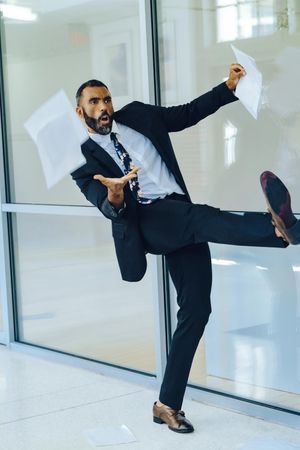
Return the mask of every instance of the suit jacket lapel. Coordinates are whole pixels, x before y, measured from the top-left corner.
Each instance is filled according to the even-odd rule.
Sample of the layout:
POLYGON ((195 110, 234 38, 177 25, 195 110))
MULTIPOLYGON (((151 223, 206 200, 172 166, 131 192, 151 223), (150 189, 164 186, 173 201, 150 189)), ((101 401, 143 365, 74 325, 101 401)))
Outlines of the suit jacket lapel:
POLYGON ((116 177, 122 177, 124 174, 120 168, 111 156, 98 144, 90 138, 82 145, 83 153, 83 154, 86 152, 93 155, 101 164, 102 165, 106 166, 109 170, 113 172, 116 177))

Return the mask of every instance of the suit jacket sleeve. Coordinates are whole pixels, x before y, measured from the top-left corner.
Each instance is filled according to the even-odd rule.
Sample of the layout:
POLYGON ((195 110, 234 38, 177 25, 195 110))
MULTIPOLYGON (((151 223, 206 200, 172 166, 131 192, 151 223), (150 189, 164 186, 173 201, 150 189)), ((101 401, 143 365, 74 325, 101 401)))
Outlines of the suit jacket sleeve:
POLYGON ((95 206, 101 211, 103 215, 111 220, 118 220, 123 214, 125 210, 126 205, 118 211, 109 203, 107 196, 107 188, 99 181, 93 179, 93 174, 89 175, 85 173, 84 168, 80 168, 71 174, 76 183, 88 201, 90 202, 95 206))
POLYGON ((213 88, 211 91, 210 91, 200 96, 189 103, 183 105, 170 107, 156 107, 168 131, 171 132, 180 131, 196 124, 201 120, 217 111, 222 106, 238 100, 238 98, 230 91, 225 82, 213 88))

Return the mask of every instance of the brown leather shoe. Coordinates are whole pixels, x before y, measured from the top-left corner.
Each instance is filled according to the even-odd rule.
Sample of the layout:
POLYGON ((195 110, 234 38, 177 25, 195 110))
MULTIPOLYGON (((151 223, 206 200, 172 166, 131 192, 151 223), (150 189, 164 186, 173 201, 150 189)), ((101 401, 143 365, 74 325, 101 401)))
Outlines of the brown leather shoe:
POLYGON ((153 410, 153 422, 161 424, 166 423, 169 429, 176 432, 181 433, 190 433, 194 431, 193 426, 190 421, 186 419, 184 411, 172 409, 172 408, 165 405, 159 406, 154 401, 153 410))
POLYGON ((281 236, 287 242, 294 245, 300 244, 300 236, 299 223, 293 213, 291 206, 291 198, 288 190, 281 180, 273 173, 269 171, 266 171, 261 174, 260 179, 261 185, 268 204, 268 210, 272 217, 272 222, 279 232, 281 236))

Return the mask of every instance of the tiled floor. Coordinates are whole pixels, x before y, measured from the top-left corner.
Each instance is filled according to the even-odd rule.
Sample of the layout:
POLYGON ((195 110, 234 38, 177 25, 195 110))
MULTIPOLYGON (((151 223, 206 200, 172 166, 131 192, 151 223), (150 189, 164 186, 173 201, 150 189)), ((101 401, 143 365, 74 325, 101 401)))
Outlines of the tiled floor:
POLYGON ((136 437, 137 442, 103 447, 97 447, 109 450, 125 449, 136 450, 166 450, 171 448, 175 450, 185 448, 189 450, 300 450, 300 431, 206 405, 190 400, 185 400, 183 406, 187 416, 195 426, 195 432, 188 435, 182 435, 169 431, 166 426, 153 423, 151 412, 152 404, 158 395, 155 391, 127 382, 101 375, 88 370, 64 364, 5 347, 0 345, 0 450, 85 450, 97 448, 87 441, 84 431, 102 425, 127 425, 136 437))

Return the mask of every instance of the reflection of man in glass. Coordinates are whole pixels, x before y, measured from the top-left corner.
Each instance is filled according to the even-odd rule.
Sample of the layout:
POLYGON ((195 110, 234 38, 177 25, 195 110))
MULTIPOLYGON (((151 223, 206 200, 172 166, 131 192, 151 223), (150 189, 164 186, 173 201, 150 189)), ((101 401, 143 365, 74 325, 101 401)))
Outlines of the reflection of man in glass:
POLYGON ((296 230, 298 226, 290 208, 288 192, 278 178, 269 172, 262 174, 261 181, 277 230, 275 234, 270 214, 257 213, 231 214, 209 206, 192 203, 176 159, 168 133, 182 130, 195 124, 207 116, 215 112, 222 106, 237 100, 232 92, 245 72, 241 65, 232 64, 228 80, 187 104, 169 108, 134 102, 114 113, 110 92, 102 82, 91 80, 83 84, 77 91, 77 113, 84 122, 91 138, 81 146, 87 163, 72 173, 73 178, 87 199, 112 221, 112 229, 118 261, 123 280, 136 282, 142 278, 146 270, 145 252, 165 255, 169 271, 177 291, 179 310, 177 314, 178 322, 173 337, 167 364, 158 400, 153 404, 153 420, 158 423, 167 423, 171 430, 182 433, 193 432, 193 426, 185 417, 181 407, 193 358, 211 311, 210 297, 211 285, 211 265, 209 248, 207 242, 285 248, 289 243, 299 243, 300 233, 296 230))

